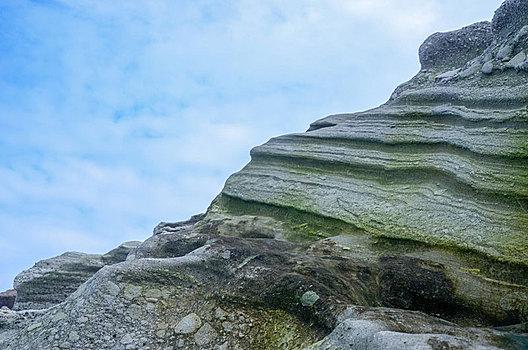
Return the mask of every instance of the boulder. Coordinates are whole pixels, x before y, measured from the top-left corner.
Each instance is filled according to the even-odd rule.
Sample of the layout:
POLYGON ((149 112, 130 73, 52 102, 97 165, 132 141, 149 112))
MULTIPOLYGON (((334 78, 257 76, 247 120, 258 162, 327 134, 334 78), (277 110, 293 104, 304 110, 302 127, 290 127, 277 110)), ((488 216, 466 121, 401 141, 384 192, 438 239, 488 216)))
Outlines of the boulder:
POLYGON ((5 307, 10 308, 8 309, 13 309, 14 304, 17 296, 17 294, 16 290, 12 289, 0 293, 0 308, 5 307))

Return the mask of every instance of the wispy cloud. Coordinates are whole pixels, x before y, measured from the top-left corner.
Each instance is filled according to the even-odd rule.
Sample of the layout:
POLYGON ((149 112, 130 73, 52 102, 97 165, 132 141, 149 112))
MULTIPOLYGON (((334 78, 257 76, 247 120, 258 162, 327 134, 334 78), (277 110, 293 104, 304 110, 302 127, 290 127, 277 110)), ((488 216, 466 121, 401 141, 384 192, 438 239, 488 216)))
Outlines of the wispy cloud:
POLYGON ((38 260, 67 250, 105 251, 124 240, 145 238, 159 220, 178 220, 204 210, 221 188, 227 176, 247 163, 250 148, 278 134, 304 130, 313 119, 332 113, 364 109, 383 102, 397 84, 410 77, 418 68, 416 49, 429 32, 453 28, 489 17, 501 1, 463 0, 394 0, 208 1, 139 0, 135 1, 55 0, 23 1, 5 0, 0 5, 0 209, 0 289, 8 287, 14 274, 38 260))

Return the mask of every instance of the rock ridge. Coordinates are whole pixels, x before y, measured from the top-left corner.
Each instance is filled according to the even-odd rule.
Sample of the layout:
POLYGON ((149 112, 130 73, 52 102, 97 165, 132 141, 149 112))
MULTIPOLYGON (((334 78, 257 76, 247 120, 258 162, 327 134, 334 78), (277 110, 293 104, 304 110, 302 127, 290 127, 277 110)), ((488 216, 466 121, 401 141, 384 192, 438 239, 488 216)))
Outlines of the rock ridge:
POLYGON ((419 49, 421 68, 417 75, 397 88, 385 105, 363 112, 328 116, 312 123, 306 132, 281 136, 251 150, 251 162, 231 177, 206 212, 177 223, 161 222, 145 242, 128 242, 102 255, 70 252, 38 263, 15 278, 15 291, 0 296, 0 303, 18 293, 14 306, 0 308, 0 350, 38 349, 254 350, 265 349, 350 350, 420 349, 429 350, 520 350, 528 348, 528 0, 506 0, 490 22, 480 22, 452 32, 432 34, 419 49))

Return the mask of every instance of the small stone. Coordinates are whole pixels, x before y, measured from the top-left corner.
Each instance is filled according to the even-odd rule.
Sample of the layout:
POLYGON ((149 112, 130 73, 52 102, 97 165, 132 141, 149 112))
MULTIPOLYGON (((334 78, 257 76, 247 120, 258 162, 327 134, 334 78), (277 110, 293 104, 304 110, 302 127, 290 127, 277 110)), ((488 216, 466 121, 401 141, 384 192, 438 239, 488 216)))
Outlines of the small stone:
POLYGON ((218 345, 217 350, 229 350, 229 344, 227 341, 225 342, 219 346, 218 345))
POLYGON ((500 60, 508 60, 511 55, 513 52, 513 47, 509 45, 504 45, 506 46, 501 47, 497 54, 497 59, 500 60))
POLYGON ((228 259, 230 258, 231 254, 232 253, 228 250, 227 250, 223 252, 222 251, 221 256, 222 258, 227 260, 228 259))
POLYGON ((156 288, 149 288, 145 293, 145 295, 149 298, 155 299, 159 299, 163 297, 162 292, 160 289, 156 288))
POLYGON ((121 344, 129 344, 133 342, 133 339, 130 334, 125 334, 127 335, 123 336, 121 340, 120 339, 121 344))
POLYGON ((450 80, 456 77, 460 71, 460 69, 455 69, 441 74, 436 76, 435 79, 439 80, 446 81, 450 80))
POLYGON ((108 281, 106 287, 107 290, 109 295, 116 297, 119 293, 120 291, 120 287, 116 284, 110 281, 108 281))
POLYGON ((484 74, 491 74, 493 71, 494 67, 493 62, 489 61, 485 63, 481 69, 481 72, 484 74))
POLYGON ((63 312, 59 312, 53 316, 52 319, 53 322, 57 322, 66 318, 68 316, 63 312))
POLYGON ((29 331, 35 330, 36 329, 42 326, 42 323, 38 322, 36 323, 34 323, 30 325, 27 329, 29 331))
POLYGON ((313 306, 320 298, 317 293, 316 293, 313 291, 306 291, 301 297, 301 304, 306 307, 307 306, 313 306))
POLYGON ((80 338, 79 334, 75 331, 71 331, 73 332, 70 332, 68 337, 69 341, 74 342, 78 341, 80 338))
POLYGON ((188 334, 196 332, 201 326, 202 322, 200 318, 197 314, 193 313, 191 313, 180 320, 178 324, 177 324, 175 328, 175 332, 178 334, 188 334))
POLYGON ((506 67, 511 68, 517 68, 521 66, 525 61, 527 57, 527 55, 522 51, 521 51, 508 62, 506 63, 506 67))
POLYGON ((88 321, 88 317, 84 316, 80 317, 77 320, 78 323, 84 323, 88 321))
POLYGON ((222 309, 223 308, 217 307, 214 314, 215 318, 219 320, 225 320, 226 316, 226 312, 222 309))
POLYGON ((140 286, 128 285, 125 287, 124 296, 126 299, 131 300, 138 298, 141 294, 141 290, 142 290, 140 286))
POLYGON ((133 319, 140 319, 142 315, 142 311, 143 311, 141 306, 137 304, 131 304, 126 311, 126 314, 133 319))
POLYGON ((196 333, 194 336, 194 340, 197 345, 199 346, 203 346, 208 344, 212 342, 216 339, 218 335, 216 331, 209 323, 205 323, 196 333))
POLYGON ((222 325, 223 329, 227 332, 231 332, 233 329, 233 324, 230 322, 225 321, 225 322, 222 323, 222 325))

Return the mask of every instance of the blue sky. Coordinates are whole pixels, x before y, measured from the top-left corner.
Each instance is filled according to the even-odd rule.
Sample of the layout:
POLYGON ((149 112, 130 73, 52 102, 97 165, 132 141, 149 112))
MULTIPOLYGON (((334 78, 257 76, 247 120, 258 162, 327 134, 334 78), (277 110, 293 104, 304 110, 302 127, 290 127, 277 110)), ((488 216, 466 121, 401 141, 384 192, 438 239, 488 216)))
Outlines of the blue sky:
POLYGON ((481 20, 489 19, 501 0, 257 0, 253 1, 149 0, 96 1, 88 0, 2 0, 0 8, 0 289, 10 288, 14 275, 41 259, 67 251, 104 252, 126 240, 147 238, 158 221, 177 221, 204 210, 219 191, 228 175, 242 167, 249 159, 249 149, 279 134, 306 130, 311 121, 332 113, 357 111, 382 104, 398 84, 410 78, 418 69, 417 48, 430 33, 454 29, 481 20))

